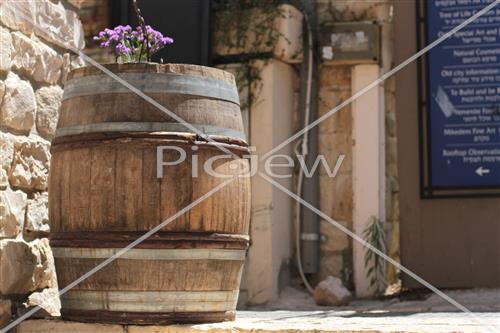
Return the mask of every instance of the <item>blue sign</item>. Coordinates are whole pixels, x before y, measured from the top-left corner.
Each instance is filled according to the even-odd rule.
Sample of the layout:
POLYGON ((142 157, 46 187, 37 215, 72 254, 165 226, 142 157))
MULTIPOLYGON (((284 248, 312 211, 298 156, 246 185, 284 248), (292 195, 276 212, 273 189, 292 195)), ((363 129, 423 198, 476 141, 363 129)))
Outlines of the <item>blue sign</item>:
MULTIPOLYGON (((500 5, 480 17, 428 53, 428 86, 430 161, 431 186, 435 188, 455 188, 500 187, 500 5)), ((440 37, 486 6, 494 0, 425 0, 427 7, 427 39, 429 43, 440 37)))

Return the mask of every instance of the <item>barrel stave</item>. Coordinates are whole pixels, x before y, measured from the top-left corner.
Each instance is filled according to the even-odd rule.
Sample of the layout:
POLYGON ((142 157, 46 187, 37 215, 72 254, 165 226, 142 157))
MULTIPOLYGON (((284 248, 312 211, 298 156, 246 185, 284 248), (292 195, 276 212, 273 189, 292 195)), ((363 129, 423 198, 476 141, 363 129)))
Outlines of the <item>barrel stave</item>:
MULTIPOLYGON (((226 178, 211 177, 202 170, 198 171, 198 177, 192 178, 192 153, 188 151, 187 160, 179 165, 166 167, 162 178, 156 178, 156 149, 152 147, 146 148, 129 142, 125 147, 119 144, 113 145, 97 145, 89 148, 71 149, 54 152, 52 156, 53 163, 51 173, 63 176, 52 176, 49 181, 52 192, 49 211, 52 230, 56 232, 89 231, 116 231, 120 230, 139 231, 147 231, 169 218, 226 180, 226 178)), ((247 176, 237 177, 228 185, 212 195, 166 226, 163 230, 175 232, 203 232, 247 234, 249 226, 249 180, 247 176)), ((223 174, 231 174, 248 170, 248 160, 216 160, 213 164, 214 171, 223 174), (230 163, 238 167, 231 169, 230 163)), ((199 165, 203 165, 207 160, 216 155, 217 151, 201 149, 196 153, 199 165)), ((176 160, 177 156, 175 151, 166 151, 163 161, 176 160)))

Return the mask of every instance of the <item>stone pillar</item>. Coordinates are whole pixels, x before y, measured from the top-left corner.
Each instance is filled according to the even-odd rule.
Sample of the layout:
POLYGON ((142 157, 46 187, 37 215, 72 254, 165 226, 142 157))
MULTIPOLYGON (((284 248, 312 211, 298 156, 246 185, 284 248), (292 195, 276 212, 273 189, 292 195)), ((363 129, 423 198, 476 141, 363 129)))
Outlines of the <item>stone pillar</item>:
MULTIPOLYGON (((352 229, 353 200, 352 187, 352 115, 351 104, 347 106, 319 124, 319 153, 325 157, 330 165, 334 165, 340 154, 344 154, 345 158, 337 175, 333 178, 329 177, 322 168, 320 172, 320 209, 347 228, 352 229)), ((341 278, 346 287, 352 288, 352 253, 351 241, 347 234, 325 221, 322 221, 320 226, 323 237, 321 244, 321 260, 319 280, 323 280, 329 275, 341 278)), ((343 101, 351 96, 351 66, 343 65, 325 65, 320 66, 319 116, 324 115, 343 101)))
MULTIPOLYGON (((360 234, 363 226, 358 223, 360 216, 354 210, 363 208, 361 203, 355 204, 357 194, 353 194, 356 180, 355 168, 360 171, 364 166, 353 159, 357 149, 362 154, 353 130, 355 126, 353 122, 356 112, 354 103, 345 107, 337 113, 320 124, 320 153, 333 160, 341 153, 347 154, 338 175, 333 179, 324 179, 320 180, 321 209, 346 227, 360 234)), ((384 149, 377 147, 377 153, 385 154, 386 159, 381 155, 372 161, 378 169, 376 181, 380 184, 379 191, 373 192, 376 207, 373 211, 378 218, 385 219, 385 231, 390 255, 397 260, 399 248, 398 226, 399 222, 399 199, 398 178, 396 164, 395 110, 394 95, 395 88, 393 79, 387 79, 380 87, 376 97, 381 103, 376 101, 369 105, 370 110, 378 112, 377 126, 387 124, 387 130, 381 128, 373 144, 384 139, 387 144, 384 149), (385 168, 386 175, 381 174, 385 168)), ((335 23, 346 22, 375 22, 380 26, 381 38, 381 52, 378 64, 373 63, 373 70, 378 66, 379 76, 393 67, 392 54, 392 2, 383 0, 355 1, 318 0, 318 15, 321 26, 320 33, 328 33, 328 27, 335 23)), ((364 254, 360 253, 361 247, 354 247, 357 242, 352 240, 340 230, 323 222, 321 230, 324 237, 321 247, 321 271, 318 277, 322 279, 329 275, 340 277, 349 289, 354 289, 353 270, 357 270, 358 279, 364 279, 364 254)), ((361 71, 360 63, 335 61, 335 55, 332 62, 324 62, 320 69, 320 116, 332 109, 355 93, 354 88, 358 89, 369 83, 353 76, 361 71)), ((388 283, 396 282, 395 269, 388 265, 388 283)), ((359 122, 371 120, 360 118, 359 122)), ((372 79, 377 78, 371 73, 372 79)), ((361 290, 367 289, 360 285, 361 290)))
MULTIPOLYGON (((385 149, 384 145, 385 139, 383 96, 383 90, 379 87, 375 87, 354 101, 352 105, 353 127, 353 139, 355 143, 353 147, 353 191, 354 195, 353 224, 353 233, 364 239, 364 232, 373 218, 385 221, 385 149)), ((370 279, 367 275, 368 268, 364 260, 366 249, 361 243, 354 241, 353 246, 354 282, 356 295, 361 297, 370 296, 374 293, 374 286, 370 286, 370 279)), ((379 75, 379 65, 358 65, 353 67, 352 74, 352 91, 355 93, 378 79, 379 75)))
MULTIPOLYGON (((248 291, 248 304, 261 304, 269 301, 277 297, 280 289, 288 283, 291 260, 291 252, 294 202, 290 197, 262 178, 257 175, 252 180, 252 205, 251 228, 250 234, 252 242, 248 255, 245 286, 248 291)), ((255 65, 260 68, 262 86, 256 101, 252 106, 250 112, 250 143, 257 149, 256 153, 260 156, 292 135, 294 127, 294 115, 296 111, 295 92, 298 78, 292 66, 277 60, 267 61, 258 61, 255 65)), ((276 179, 281 185, 293 191, 292 178, 276 179)), ((292 156, 292 144, 276 153, 292 156)), ((257 169, 264 172, 264 160, 257 169)), ((275 162, 283 163, 283 159, 275 162)), ((290 174, 294 171, 290 168, 290 174)))
MULTIPOLYGON (((46 302, 45 310, 52 315, 58 315, 60 306, 56 291, 57 285, 52 254, 47 237, 50 228, 48 218, 48 178, 50 158, 50 143, 54 135, 63 91, 62 87, 68 71, 82 64, 78 57, 69 52, 70 48, 83 49, 83 29, 75 12, 67 8, 59 1, 34 0, 30 1, 0 1, 0 8, 0 214, 0 300, 14 296, 17 300, 24 299, 29 306, 38 305, 42 299, 46 302)), ((4 322, 8 312, 4 301, 0 301, 0 322, 4 322)))

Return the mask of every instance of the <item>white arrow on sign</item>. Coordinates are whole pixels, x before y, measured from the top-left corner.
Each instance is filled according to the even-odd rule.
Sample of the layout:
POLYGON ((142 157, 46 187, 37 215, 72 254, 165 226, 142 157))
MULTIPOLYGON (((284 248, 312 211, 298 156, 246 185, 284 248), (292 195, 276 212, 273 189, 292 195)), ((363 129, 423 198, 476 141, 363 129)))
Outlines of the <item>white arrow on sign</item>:
POLYGON ((487 174, 491 171, 488 169, 484 169, 481 165, 479 168, 475 170, 475 173, 479 175, 480 176, 484 176, 482 175, 487 174))

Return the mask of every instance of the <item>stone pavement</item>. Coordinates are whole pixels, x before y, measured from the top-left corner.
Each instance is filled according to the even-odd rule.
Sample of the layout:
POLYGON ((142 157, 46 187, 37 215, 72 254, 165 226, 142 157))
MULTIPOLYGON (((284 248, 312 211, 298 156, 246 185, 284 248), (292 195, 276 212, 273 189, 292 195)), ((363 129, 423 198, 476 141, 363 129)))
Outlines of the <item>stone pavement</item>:
POLYGON ((445 313, 393 314, 382 312, 373 312, 360 314, 353 311, 239 311, 237 321, 214 324, 158 326, 132 326, 89 324, 51 320, 29 320, 20 325, 16 333, 170 333, 179 332, 242 333, 251 332, 296 333, 300 332, 347 333, 369 332, 392 333, 480 333, 500 332, 500 326, 495 329, 493 325, 500 325, 500 317, 498 313, 481 313, 475 314, 481 323, 477 323, 472 319, 463 313, 445 313))
POLYGON ((233 333, 265 332, 280 333, 311 333, 315 332, 330 333, 486 333, 500 332, 500 290, 494 289, 446 291, 447 294, 474 312, 473 316, 460 312, 437 296, 430 294, 417 300, 402 300, 395 298, 381 301, 367 300, 357 300, 344 307, 328 308, 316 306, 308 295, 291 288, 286 288, 278 300, 266 306, 238 312, 236 321, 216 324, 157 326, 134 326, 87 324, 57 320, 28 320, 19 326, 16 333, 172 333, 176 332, 233 333))

